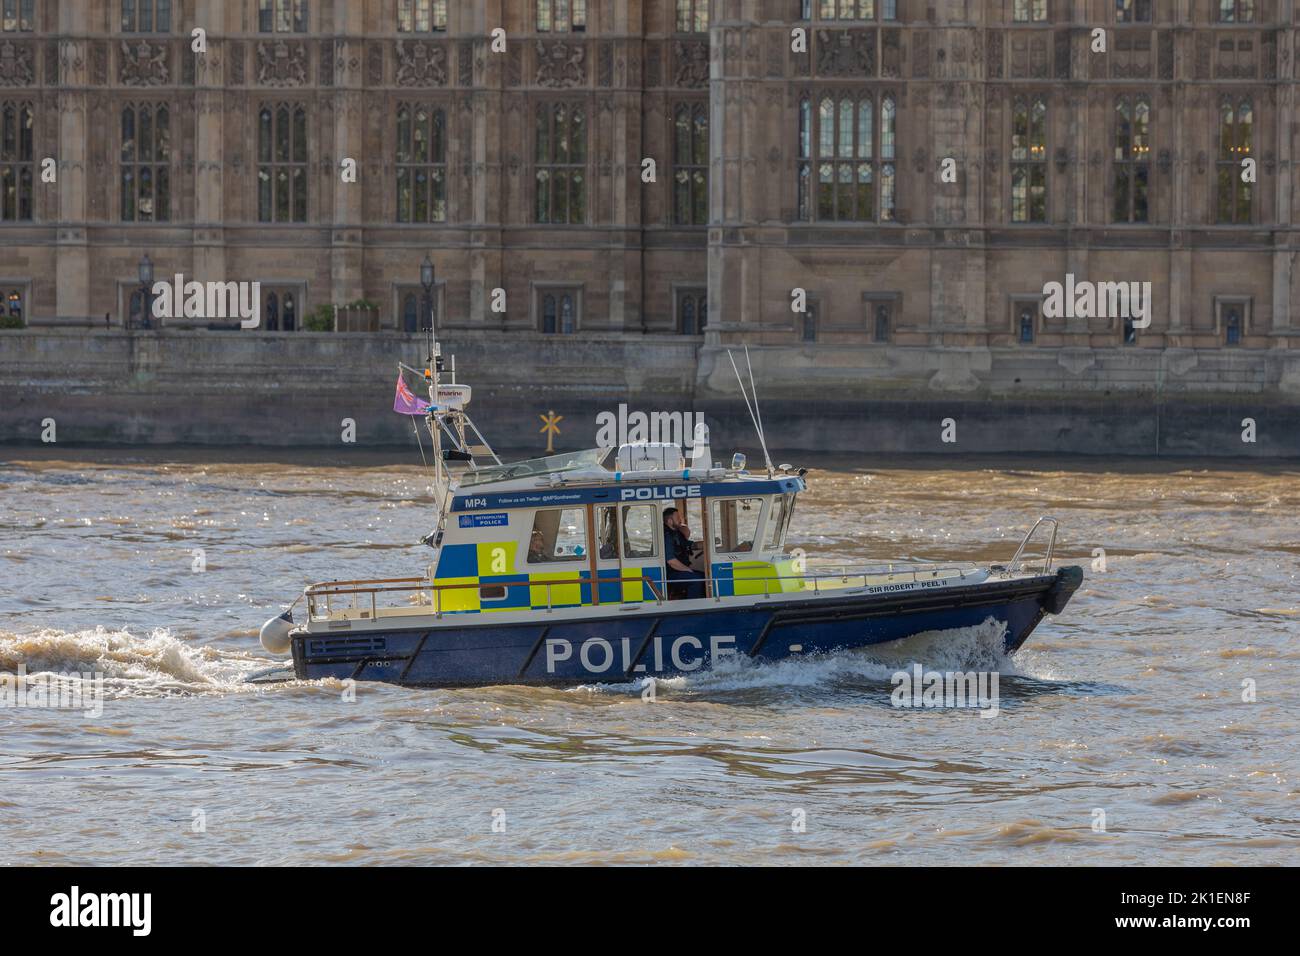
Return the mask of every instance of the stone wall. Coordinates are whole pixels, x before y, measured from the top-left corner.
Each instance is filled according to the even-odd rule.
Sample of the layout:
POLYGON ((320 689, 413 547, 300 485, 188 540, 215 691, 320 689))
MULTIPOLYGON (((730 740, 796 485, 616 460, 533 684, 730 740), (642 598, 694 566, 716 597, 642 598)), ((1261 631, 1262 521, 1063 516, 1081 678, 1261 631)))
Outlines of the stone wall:
MULTIPOLYGON (((864 452, 1154 454, 1248 457, 1300 457, 1300 354, 1273 350, 1075 349, 1064 350, 861 347, 832 350, 760 347, 749 350, 770 446, 775 452, 864 452), (1243 419, 1255 421, 1256 442, 1242 442, 1243 419), (956 442, 942 442, 944 419, 954 421, 956 442)), ((388 334, 159 332, 38 329, 0 332, 0 443, 39 443, 44 419, 55 419, 59 444, 194 444, 340 447, 345 418, 354 420, 357 445, 414 445, 410 420, 390 412, 398 361, 419 367, 425 346, 419 337, 388 334)), ((470 412, 497 447, 541 452, 540 415, 552 411, 563 417, 557 449, 594 445, 597 413, 619 409, 703 412, 711 425, 718 457, 737 447, 759 460, 758 447, 725 350, 673 335, 556 337, 519 332, 492 342, 479 336, 443 337, 448 372, 454 355, 459 378, 475 388, 470 412)))

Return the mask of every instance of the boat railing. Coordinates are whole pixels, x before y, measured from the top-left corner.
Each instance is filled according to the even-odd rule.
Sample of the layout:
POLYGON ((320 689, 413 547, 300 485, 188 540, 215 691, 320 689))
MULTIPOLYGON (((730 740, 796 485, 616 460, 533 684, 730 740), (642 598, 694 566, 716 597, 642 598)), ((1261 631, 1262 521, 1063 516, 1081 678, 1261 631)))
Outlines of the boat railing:
POLYGON ((1027 546, 1040 526, 1049 525, 1051 530, 1043 560, 1042 573, 1049 573, 1051 569, 1054 548, 1058 530, 1058 521, 1055 517, 1043 516, 1037 521, 1025 536, 1007 567, 1007 573, 1013 573, 1022 565, 1022 557, 1027 546))
MULTIPOLYGON (((639 597, 631 601, 622 597, 622 587, 629 584, 647 587, 656 605, 668 600, 665 588, 677 582, 661 582, 643 575, 607 575, 594 580, 577 577, 543 581, 435 583, 424 577, 325 582, 304 588, 310 620, 328 620, 340 611, 361 621, 402 612, 399 608, 383 603, 381 596, 404 595, 406 608, 430 607, 437 618, 448 612, 444 593, 476 589, 482 592, 501 592, 480 600, 501 601, 509 597, 509 588, 545 588, 547 613, 555 608, 554 588, 598 584, 618 584, 620 597, 610 604, 647 603, 639 597)), ((880 584, 915 584, 920 581, 956 577, 963 578, 980 570, 974 566, 899 566, 891 564, 871 567, 816 567, 799 574, 738 577, 731 575, 706 575, 703 579, 715 603, 726 597, 718 585, 756 587, 761 583, 764 598, 795 591, 836 591, 867 586, 873 578, 880 584)))
POLYGON ((616 577, 599 577, 594 581, 578 577, 540 581, 442 583, 436 584, 423 577, 328 582, 309 586, 304 589, 310 620, 323 620, 340 611, 356 612, 360 620, 377 619, 384 611, 390 614, 398 609, 380 603, 380 594, 405 594, 408 607, 414 602, 414 606, 431 606, 435 617, 441 618, 445 611, 443 597, 444 592, 472 589, 483 591, 503 590, 502 597, 488 600, 500 600, 508 595, 508 588, 546 588, 546 609, 549 613, 555 606, 553 588, 598 584, 640 584, 648 587, 656 603, 663 603, 665 597, 661 583, 645 576, 624 575, 616 577), (333 598, 346 598, 339 608, 333 598))

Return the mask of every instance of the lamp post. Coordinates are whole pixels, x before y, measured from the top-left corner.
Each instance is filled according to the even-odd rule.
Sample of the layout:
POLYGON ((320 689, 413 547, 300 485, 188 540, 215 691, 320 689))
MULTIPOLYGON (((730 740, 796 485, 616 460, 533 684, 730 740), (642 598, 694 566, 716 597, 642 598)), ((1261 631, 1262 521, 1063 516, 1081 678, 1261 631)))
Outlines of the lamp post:
MULTIPOLYGON (((150 299, 154 276, 154 270, 152 261, 146 252, 138 264, 138 277, 140 282, 141 326, 144 330, 152 328, 150 319, 151 305, 150 299)), ((128 313, 128 323, 130 318, 128 313)))
POLYGON ((420 281, 424 291, 424 298, 419 327, 420 330, 427 330, 432 328, 432 299, 435 280, 435 267, 427 253, 425 258, 420 268, 420 281))

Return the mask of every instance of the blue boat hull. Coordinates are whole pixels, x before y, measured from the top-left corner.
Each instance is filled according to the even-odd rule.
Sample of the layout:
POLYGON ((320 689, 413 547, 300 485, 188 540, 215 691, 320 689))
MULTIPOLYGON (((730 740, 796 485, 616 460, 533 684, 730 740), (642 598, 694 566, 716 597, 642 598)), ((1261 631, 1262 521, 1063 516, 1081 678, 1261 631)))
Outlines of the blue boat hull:
POLYGON ((1051 575, 921 592, 797 601, 766 600, 753 607, 718 606, 700 611, 676 611, 671 602, 604 619, 564 620, 561 610, 535 622, 502 625, 476 614, 474 623, 449 622, 436 628, 368 631, 351 634, 297 634, 291 640, 295 675, 300 679, 336 678, 387 682, 407 686, 476 686, 498 684, 568 685, 618 682, 695 673, 732 654, 768 661, 814 653, 871 646, 929 632, 976 626, 991 618, 1006 625, 1006 651, 1017 650, 1046 613, 1060 613, 1083 578, 1079 567, 1066 567, 1051 575))

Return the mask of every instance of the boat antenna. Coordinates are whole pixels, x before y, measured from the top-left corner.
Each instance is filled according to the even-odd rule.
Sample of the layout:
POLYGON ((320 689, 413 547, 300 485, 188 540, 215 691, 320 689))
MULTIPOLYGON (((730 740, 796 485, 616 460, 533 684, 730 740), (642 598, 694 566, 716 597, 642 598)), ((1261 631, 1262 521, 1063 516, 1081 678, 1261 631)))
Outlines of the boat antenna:
POLYGON ((763 450, 769 478, 773 477, 774 471, 771 459, 765 441, 765 434, 761 417, 761 408, 758 400, 747 343, 744 348, 750 382, 750 389, 753 399, 754 408, 757 419, 757 426, 761 445, 763 450))
POLYGON ((768 454, 761 427, 754 407, 751 406, 749 396, 746 391, 743 379, 740 374, 732 353, 729 348, 727 353, 732 365, 748 411, 755 426, 764 455, 769 474, 772 472, 771 460, 768 454))

